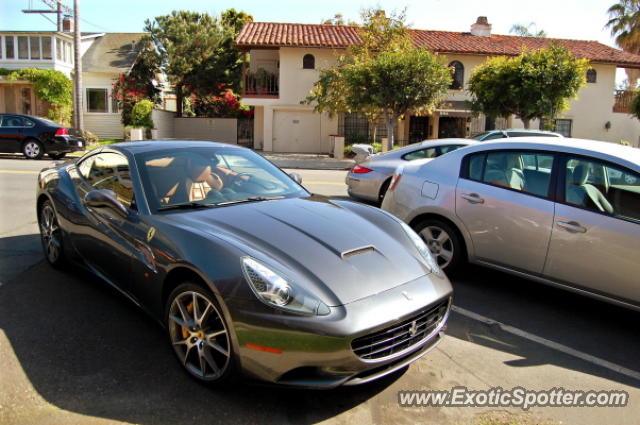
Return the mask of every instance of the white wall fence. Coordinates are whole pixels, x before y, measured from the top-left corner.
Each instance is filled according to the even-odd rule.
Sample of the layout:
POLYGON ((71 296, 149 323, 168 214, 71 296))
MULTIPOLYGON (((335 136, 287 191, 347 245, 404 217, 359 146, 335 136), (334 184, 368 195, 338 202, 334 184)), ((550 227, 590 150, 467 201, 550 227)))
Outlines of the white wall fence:
POLYGON ((190 118, 181 118, 175 117, 175 112, 168 111, 157 109, 153 109, 152 117, 155 126, 158 130, 158 138, 163 139, 196 140, 202 140, 213 141, 231 144, 237 144, 237 119, 233 118, 202 118, 198 117, 190 118))

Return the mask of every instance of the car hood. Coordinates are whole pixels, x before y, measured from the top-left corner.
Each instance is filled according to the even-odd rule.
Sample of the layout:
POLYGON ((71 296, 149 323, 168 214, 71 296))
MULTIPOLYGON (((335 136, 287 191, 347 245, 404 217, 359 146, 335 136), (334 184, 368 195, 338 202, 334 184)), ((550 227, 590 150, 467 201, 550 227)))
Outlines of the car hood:
POLYGON ((349 202, 330 202, 326 198, 314 196, 307 198, 296 198, 235 205, 213 209, 176 213, 164 216, 169 220, 200 234, 205 233, 229 242, 248 255, 262 256, 262 260, 283 272, 296 284, 301 284, 322 298, 327 305, 343 305, 381 292, 415 279, 426 274, 429 270, 418 258, 417 252, 397 221, 375 208, 349 202))

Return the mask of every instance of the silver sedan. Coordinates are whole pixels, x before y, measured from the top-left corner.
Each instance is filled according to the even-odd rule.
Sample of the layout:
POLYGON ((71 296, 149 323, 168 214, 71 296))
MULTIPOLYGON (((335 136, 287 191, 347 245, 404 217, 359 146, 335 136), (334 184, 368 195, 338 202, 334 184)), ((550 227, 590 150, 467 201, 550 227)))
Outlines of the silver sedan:
POLYGON ((351 169, 346 178, 346 183, 348 187, 348 192, 351 197, 376 202, 382 202, 391 181, 392 175, 398 166, 405 164, 409 161, 435 158, 457 149, 478 142, 468 139, 451 138, 426 141, 388 152, 373 155, 351 169))
POLYGON ((461 266, 465 260, 640 310, 640 263, 637 258, 640 247, 640 150, 611 143, 571 139, 521 137, 516 141, 484 143, 459 150, 423 164, 408 164, 398 169, 381 207, 408 223, 424 240, 444 270, 450 272, 461 266))

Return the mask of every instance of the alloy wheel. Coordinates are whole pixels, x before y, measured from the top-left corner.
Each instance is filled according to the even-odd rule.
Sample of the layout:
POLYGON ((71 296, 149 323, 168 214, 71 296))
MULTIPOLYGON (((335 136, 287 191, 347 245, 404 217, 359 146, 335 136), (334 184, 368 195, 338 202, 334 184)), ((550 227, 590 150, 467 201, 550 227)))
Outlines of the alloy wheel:
POLYGON ((24 147, 24 152, 27 157, 31 159, 34 159, 40 156, 41 152, 41 149, 39 144, 33 141, 27 141, 24 147))
POLYGON ((57 262, 60 259, 61 251, 60 229, 53 208, 48 202, 42 209, 40 217, 40 228, 41 238, 45 253, 49 262, 53 264, 57 262))
POLYGON ((193 375, 201 380, 214 381, 222 377, 229 366, 231 355, 229 333, 218 309, 205 295, 195 291, 186 291, 178 294, 171 303, 168 318, 168 322, 170 338, 175 351, 185 368, 193 375))
POLYGON ((423 239, 436 260, 439 266, 444 269, 450 264, 454 256, 454 246, 450 236, 446 231, 439 227, 435 226, 427 226, 420 231, 420 235, 423 239))

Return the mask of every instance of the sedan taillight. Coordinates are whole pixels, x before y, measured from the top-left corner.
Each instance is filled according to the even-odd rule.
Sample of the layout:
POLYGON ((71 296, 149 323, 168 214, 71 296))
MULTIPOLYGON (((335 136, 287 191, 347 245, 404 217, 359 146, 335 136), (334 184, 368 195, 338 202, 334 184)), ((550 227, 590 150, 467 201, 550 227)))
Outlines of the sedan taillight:
POLYGON ((372 172, 373 170, 367 168, 359 165, 355 165, 351 170, 352 173, 358 174, 362 174, 372 172))
POLYGON ((56 131, 55 136, 68 136, 69 134, 69 132, 67 128, 60 128, 56 131))
POLYGON ((391 182, 388 189, 389 191, 393 191, 396 188, 400 181, 402 176, 402 171, 403 173, 402 167, 399 167, 393 175, 391 182))

